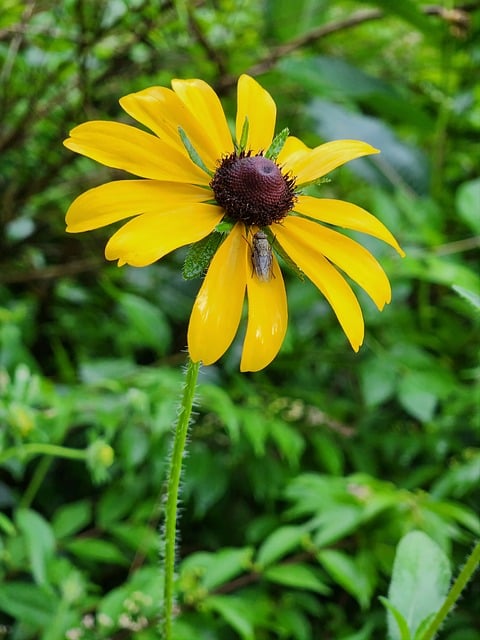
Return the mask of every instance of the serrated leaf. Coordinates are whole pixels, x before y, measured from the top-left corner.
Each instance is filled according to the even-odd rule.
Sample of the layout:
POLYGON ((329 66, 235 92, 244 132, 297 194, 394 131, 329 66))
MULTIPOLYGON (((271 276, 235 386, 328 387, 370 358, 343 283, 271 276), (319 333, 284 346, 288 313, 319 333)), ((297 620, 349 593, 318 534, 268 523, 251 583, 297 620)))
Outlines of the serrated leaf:
MULTIPOLYGON (((448 559, 442 550, 427 535, 420 531, 412 531, 402 538, 398 545, 394 563, 388 599, 392 606, 402 614, 406 621, 411 636, 415 635, 417 629, 425 618, 438 611, 444 601, 449 588, 451 577, 451 572, 448 559)), ((404 640, 394 619, 389 614, 388 621, 389 634, 392 640, 404 640)))
POLYGON ((267 566, 278 560, 300 546, 302 540, 305 536, 305 529, 301 526, 287 525, 277 529, 273 533, 268 536, 260 547, 256 558, 255 563, 263 567, 267 566))
POLYGON ((293 564, 288 563, 280 565, 273 566, 264 571, 262 575, 269 581, 285 586, 312 591, 325 595, 329 594, 331 590, 320 578, 317 571, 309 565, 297 563, 293 564))
POLYGON ((41 585, 48 584, 47 573, 47 565, 49 561, 53 556, 56 544, 54 535, 51 526, 41 515, 34 511, 29 509, 19 509, 16 515, 16 522, 19 530, 23 535, 30 561, 32 573, 36 582, 41 585))
POLYGON ((223 238, 223 234, 215 231, 206 237, 190 246, 183 265, 182 274, 185 280, 197 278, 203 276, 207 270, 213 257, 221 243, 223 238))
POLYGON ((284 128, 273 140, 269 148, 265 153, 265 157, 275 161, 284 146, 287 139, 289 135, 289 128, 284 128))

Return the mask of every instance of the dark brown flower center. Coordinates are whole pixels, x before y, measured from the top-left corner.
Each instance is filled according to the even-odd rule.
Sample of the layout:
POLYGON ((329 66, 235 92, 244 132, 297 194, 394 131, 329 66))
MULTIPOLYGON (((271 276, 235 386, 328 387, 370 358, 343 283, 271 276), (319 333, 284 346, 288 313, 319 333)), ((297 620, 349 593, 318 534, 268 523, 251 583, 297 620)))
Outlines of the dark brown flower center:
POLYGON ((218 167, 210 184, 218 204, 223 207, 228 217, 234 220, 243 222, 247 225, 256 225, 263 227, 282 220, 293 207, 296 199, 294 178, 283 175, 277 164, 273 161, 261 155, 253 156, 242 151, 239 155, 235 152, 223 159, 218 167))

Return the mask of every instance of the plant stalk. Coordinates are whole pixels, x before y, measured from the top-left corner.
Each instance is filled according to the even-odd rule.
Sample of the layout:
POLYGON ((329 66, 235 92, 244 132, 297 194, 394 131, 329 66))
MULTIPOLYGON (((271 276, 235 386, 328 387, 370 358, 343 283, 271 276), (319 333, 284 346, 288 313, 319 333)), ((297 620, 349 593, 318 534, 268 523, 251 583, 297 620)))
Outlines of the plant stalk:
POLYGON ((161 634, 162 640, 172 640, 172 631, 174 600, 175 561, 179 489, 187 435, 190 422, 200 364, 199 362, 194 363, 189 359, 186 370, 185 383, 177 422, 175 426, 173 443, 167 479, 167 491, 165 515, 163 559, 164 563, 164 601, 163 614, 161 622, 161 634))

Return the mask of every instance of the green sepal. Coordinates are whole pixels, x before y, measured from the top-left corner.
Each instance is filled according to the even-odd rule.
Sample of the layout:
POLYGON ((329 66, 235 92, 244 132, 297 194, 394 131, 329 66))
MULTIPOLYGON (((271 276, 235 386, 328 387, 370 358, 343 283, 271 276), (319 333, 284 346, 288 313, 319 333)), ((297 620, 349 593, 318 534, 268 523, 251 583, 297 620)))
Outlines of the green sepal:
POLYGON ((305 277, 303 272, 284 250, 278 242, 270 227, 265 227, 263 229, 267 235, 272 248, 275 252, 282 260, 287 268, 293 272, 299 279, 303 281, 305 277))
POLYGON ((188 280, 203 276, 207 270, 213 257, 221 243, 224 234, 216 231, 213 232, 201 240, 190 246, 183 265, 182 272, 183 278, 188 280))
POLYGON ((286 141, 290 133, 288 128, 284 128, 274 139, 268 149, 265 153, 265 157, 275 161, 278 156, 283 148, 286 141))
POLYGON ((237 143, 237 152, 241 153, 239 152, 245 151, 248 139, 249 131, 249 121, 247 116, 246 116, 243 124, 242 129, 241 135, 239 143, 237 143))
POLYGON ((196 151, 182 127, 178 127, 179 134, 183 144, 189 156, 192 161, 196 165, 211 177, 215 174, 207 168, 197 151, 196 151))
POLYGON ((235 222, 233 222, 227 219, 223 219, 221 222, 216 225, 215 230, 216 231, 220 233, 227 234, 232 230, 235 225, 235 222))

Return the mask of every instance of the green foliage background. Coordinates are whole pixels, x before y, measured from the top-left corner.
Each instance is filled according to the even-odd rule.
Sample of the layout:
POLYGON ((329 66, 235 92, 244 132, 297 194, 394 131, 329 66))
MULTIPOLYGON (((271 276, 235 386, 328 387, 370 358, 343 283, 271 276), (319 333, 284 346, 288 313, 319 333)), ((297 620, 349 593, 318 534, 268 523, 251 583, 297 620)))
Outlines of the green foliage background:
MULTIPOLYGON (((292 275, 287 281, 290 321, 285 346, 271 367, 255 375, 238 373, 241 335, 220 363, 203 370, 184 474, 179 544, 177 640, 363 640, 387 638, 386 614, 377 596, 387 593, 396 545, 407 531, 422 530, 445 551, 455 571, 480 532, 479 318, 471 302, 480 292, 478 249, 480 245, 480 4, 335 0, 232 0, 202 1, 104 0, 26 1, 4 0, 0 12, 0 508, 0 637, 23 640, 156 638, 161 586, 158 533, 162 526, 162 487, 185 358, 186 326, 198 282, 181 280, 182 251, 146 269, 118 268, 103 261, 103 248, 111 229, 67 237, 63 217, 70 202, 85 189, 122 175, 69 152, 60 145, 71 127, 89 119, 129 120, 116 101, 125 94, 178 77, 201 77, 216 87, 230 117, 234 118, 236 77, 246 71, 257 77, 278 103, 279 123, 311 145, 339 137, 366 140, 383 151, 377 163, 361 159, 335 172, 320 193, 361 204, 387 224, 408 253, 404 261, 374 240, 362 239, 383 264, 393 283, 393 303, 381 314, 359 293, 366 317, 367 339, 358 356, 351 351, 330 309, 315 288, 292 275)), ((441 632, 447 640, 478 640, 480 583, 476 578, 441 632)))

